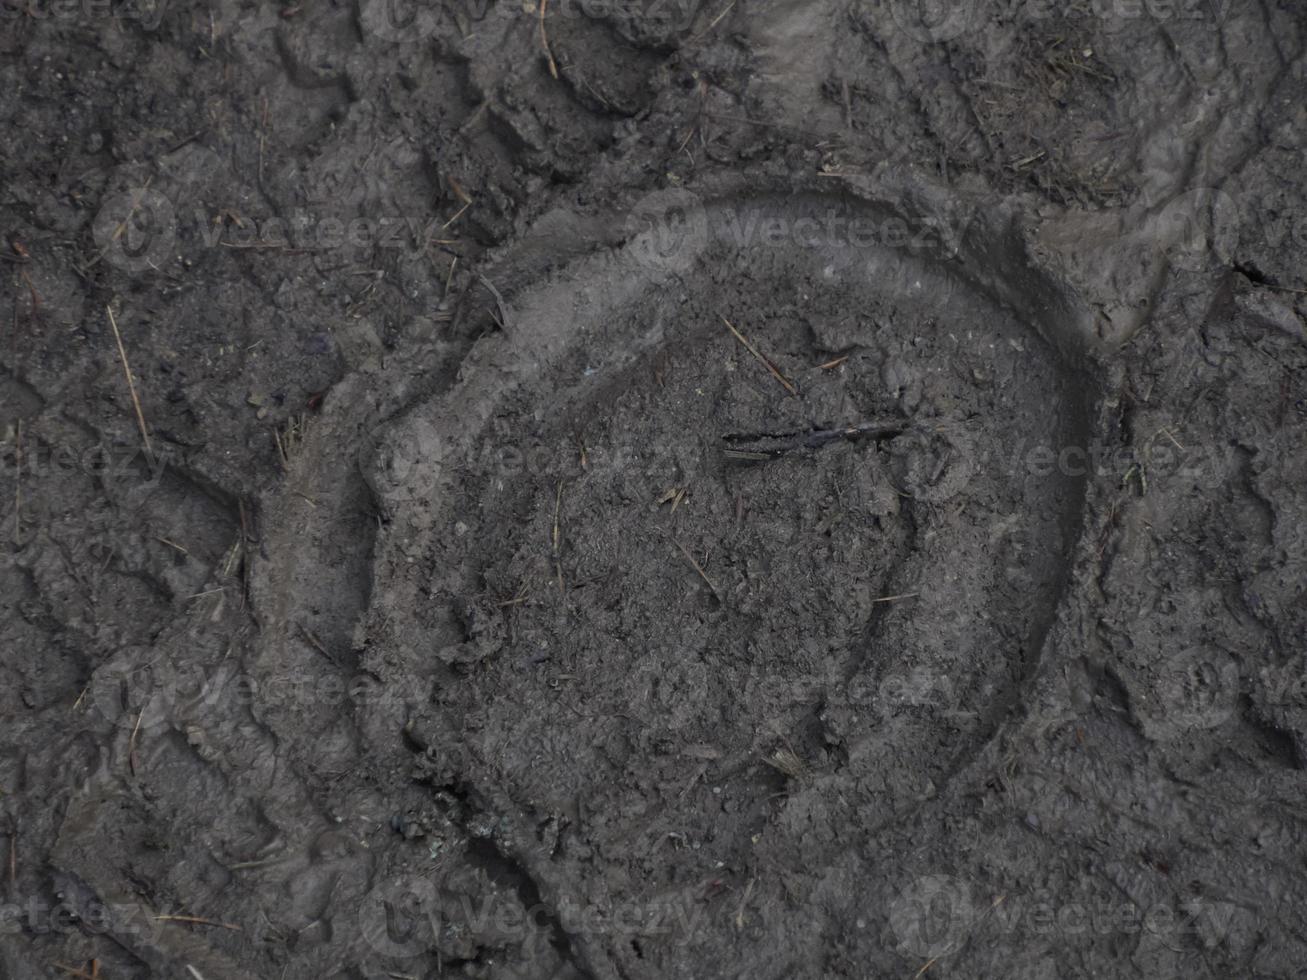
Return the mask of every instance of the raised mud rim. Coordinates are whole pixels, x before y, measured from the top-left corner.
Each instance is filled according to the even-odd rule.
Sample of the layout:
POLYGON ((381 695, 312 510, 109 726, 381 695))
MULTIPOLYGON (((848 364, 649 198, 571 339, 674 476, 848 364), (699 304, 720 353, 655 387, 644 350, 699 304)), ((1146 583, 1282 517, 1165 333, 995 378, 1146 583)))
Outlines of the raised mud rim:
MULTIPOLYGON (((617 305, 678 277, 688 267, 673 255, 671 262, 650 261, 648 233, 638 222, 650 204, 647 198, 632 209, 582 224, 551 216, 502 257, 460 304, 460 318, 476 317, 494 332, 481 336, 458 366, 458 379, 444 390, 419 392, 386 423, 364 472, 389 522, 377 541, 375 583, 386 587, 388 574, 423 554, 426 536, 440 533, 439 506, 431 505, 454 469, 441 461, 458 461, 463 440, 476 438, 510 392, 530 388, 569 350, 579 332, 572 313, 617 305), (599 276, 608 285, 588 294, 586 283, 599 276)), ((1072 421, 1065 438, 1087 440, 1101 410, 1104 373, 1092 342, 1090 319, 1069 289, 1031 263, 1021 243, 1018 209, 969 214, 950 254, 934 254, 928 259, 963 291, 978 294, 1006 310, 1047 348, 1054 371, 1065 381, 1065 407, 1072 421)), ((681 191, 661 192, 653 207, 672 200, 679 209, 701 207, 709 220, 721 209, 769 201, 781 206, 801 198, 831 200, 881 218, 899 218, 916 223, 955 219, 962 208, 956 197, 920 188, 895 197, 893 203, 857 184, 843 180, 813 181, 808 189, 789 186, 785 192, 712 195, 681 191), (832 183, 844 184, 845 194, 832 193, 832 183)), ((1086 483, 1079 483, 1077 504, 1066 514, 1065 558, 1054 595, 1019 669, 1021 677, 995 705, 984 739, 956 760, 952 773, 966 766, 1012 714, 1037 666, 1072 572, 1069 557, 1078 556, 1086 483)), ((530 851, 531 828, 505 815, 517 805, 501 788, 462 786, 499 813, 508 828, 495 844, 520 864, 548 898, 548 871, 530 851)), ((379 659, 407 676, 412 665, 394 624, 384 617, 369 617, 379 659)), ((588 942, 582 956, 602 976, 611 972, 612 960, 588 942)))

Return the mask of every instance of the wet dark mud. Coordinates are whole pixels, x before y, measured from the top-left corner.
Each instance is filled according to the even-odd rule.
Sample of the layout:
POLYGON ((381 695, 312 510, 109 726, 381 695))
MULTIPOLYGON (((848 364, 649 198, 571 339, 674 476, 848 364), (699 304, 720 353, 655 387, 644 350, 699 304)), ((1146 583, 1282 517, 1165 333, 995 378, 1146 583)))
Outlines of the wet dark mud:
POLYGON ((508 3, 271 5, 226 0, 194 6, 3 4, 0 307, 0 977, 828 977, 1298 976, 1303 959, 1304 533, 1307 517, 1302 21, 1291 4, 848 4, 508 3))
MULTIPOLYGON (((497 787, 527 813, 522 830, 547 834, 540 874, 558 895, 570 880, 603 882, 603 855, 623 841, 621 864, 638 859, 643 874, 622 890, 606 883, 606 901, 699 903, 702 867, 801 871, 824 865, 856 839, 917 809, 943 786, 1015 706, 1038 658, 1080 523, 1084 479, 1031 475, 1025 456, 1036 449, 1082 442, 1092 392, 1038 334, 978 292, 939 241, 916 257, 874 242, 870 231, 907 222, 833 196, 728 198, 691 213, 676 248, 660 254, 660 231, 636 236, 621 255, 595 258, 510 301, 511 326, 472 349, 458 385, 406 415, 382 449, 374 481, 395 519, 381 539, 372 613, 379 657, 417 686, 434 669, 435 698, 411 721, 423 744, 450 746, 432 776, 497 787), (784 229, 850 227, 852 240, 797 248, 784 229), (766 225, 771 244, 751 240, 766 225)), ((603 971, 661 973, 653 949, 587 939, 584 949, 603 971)), ((704 954, 732 935, 725 915, 695 940, 704 954)))

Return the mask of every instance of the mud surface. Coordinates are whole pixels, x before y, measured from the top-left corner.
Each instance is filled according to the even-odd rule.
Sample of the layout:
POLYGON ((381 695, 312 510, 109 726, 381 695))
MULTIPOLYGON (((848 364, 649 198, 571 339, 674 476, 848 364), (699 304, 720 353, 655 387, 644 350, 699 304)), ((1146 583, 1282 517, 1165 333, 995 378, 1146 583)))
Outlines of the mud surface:
POLYGON ((1307 727, 1305 201, 1302 13, 1286 2, 853 4, 517 3, 214 3, 194 7, 3 2, 0 305, 0 718, 0 977, 419 978, 1297 976, 1304 958, 1307 727))

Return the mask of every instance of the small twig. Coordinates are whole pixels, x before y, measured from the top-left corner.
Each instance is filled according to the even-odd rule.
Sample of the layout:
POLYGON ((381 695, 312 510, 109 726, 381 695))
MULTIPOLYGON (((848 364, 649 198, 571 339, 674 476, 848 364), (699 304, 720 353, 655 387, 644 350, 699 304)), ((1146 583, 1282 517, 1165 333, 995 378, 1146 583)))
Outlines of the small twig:
POLYGON ((448 298, 453 276, 458 262, 458 256, 454 256, 449 268, 444 287, 443 298, 448 298))
POLYGON ((280 457, 282 462, 283 470, 289 470, 289 460, 283 442, 277 429, 274 427, 272 431, 274 436, 274 440, 280 457))
POLYGON ((735 924, 737 929, 743 929, 745 924, 744 914, 744 910, 756 883, 757 878, 751 878, 747 885, 742 898, 739 904, 735 918, 735 924))
POLYGON ((266 140, 269 106, 268 98, 265 94, 263 101, 263 110, 260 128, 259 139, 258 172, 258 180, 261 187, 263 183, 264 165, 264 156, 266 140))
POLYGON ((242 559, 242 582, 241 609, 244 605, 250 594, 251 561, 250 560, 249 547, 252 537, 249 526, 244 498, 237 498, 240 531, 240 543, 242 559))
POLYGON ((551 51, 546 32, 545 21, 548 0, 540 0, 539 11, 539 30, 541 45, 548 61, 548 65, 551 76, 557 80, 559 75, 556 63, 551 51))
POLYGON ((736 0, 731 0, 707 26, 704 30, 695 35, 691 39, 692 42, 696 42, 714 29, 717 25, 730 11, 735 6, 736 0))
POLYGON ((21 506, 22 502, 21 485, 21 477, 23 464, 22 429, 22 422, 20 418, 16 424, 15 447, 15 541, 21 541, 21 506))
POLYGON ((335 659, 318 639, 314 633, 301 623, 297 622, 296 626, 305 640, 319 653, 334 666, 338 666, 335 659))
POLYGON ((243 931, 241 926, 222 922, 201 917, 185 915, 155 915, 155 921, 170 922, 209 926, 221 928, 231 931, 243 931))
MULTIPOLYGON (((928 960, 917 972, 914 976, 914 980, 919 980, 942 956, 951 955, 958 947, 958 940, 953 940, 944 951, 928 960)), ((1005 901, 1006 895, 1001 895, 994 899, 990 906, 971 928, 972 929, 981 924, 992 914, 994 910, 1005 901)))
POLYGON ((560 512, 561 504, 562 482, 560 481, 557 486, 556 495, 556 504, 554 514, 552 533, 552 550, 555 556, 559 553, 560 539, 560 512))
POLYGON ((443 231, 446 229, 461 217, 468 209, 471 205, 471 201, 463 205, 455 214, 442 225, 440 230, 443 231))
POLYGON ((478 274, 477 277, 482 284, 491 294, 496 302, 499 314, 500 325, 502 329, 508 330, 511 325, 509 321, 506 305, 502 296, 498 289, 484 275, 478 274))
MULTIPOLYGON (((243 548, 243 539, 239 536, 231 548, 230 548, 223 566, 222 577, 226 578, 230 577, 232 567, 243 548)), ((209 593, 202 592, 191 595, 187 598, 196 598, 209 593)))
POLYGON ((770 360, 766 357, 723 315, 722 319, 736 339, 765 366, 768 370, 786 389, 792 395, 798 395, 797 388, 788 380, 770 360))
POLYGON ((147 457, 153 463, 153 454, 146 423, 138 396, 120 332, 111 306, 106 306, 107 313, 115 336, 123 368, 136 414, 147 457))
POLYGON ((105 257, 109 250, 120 238, 127 229, 128 225, 140 209, 142 201, 154 178, 151 175, 132 197, 132 205, 124 219, 116 226, 110 240, 92 260, 84 267, 88 270, 94 266, 105 257))
MULTIPOLYGON (((745 116, 739 116, 709 111, 705 111, 701 114, 709 118, 744 123, 764 128, 778 130, 786 130, 820 139, 827 135, 814 129, 807 129, 782 122, 771 122, 755 119, 745 116)), ((833 173, 828 176, 843 176, 833 173)), ((817 176, 824 176, 821 172, 817 176)), ((851 177, 857 174, 850 174, 851 177)))
POLYGON ((466 204, 471 204, 473 199, 471 196, 461 184, 453 175, 447 176, 447 182, 451 189, 459 200, 466 204))
POLYGON ((698 562, 684 545, 677 541, 677 546, 685 557, 690 563, 694 569, 709 587, 719 603, 724 604, 721 594, 716 585, 698 562))
POLYGON ((98 976, 87 973, 78 968, 67 965, 57 961, 53 961, 51 965, 68 975, 83 980, 102 980, 98 976))
POLYGON ((560 525, 561 497, 563 485, 561 480, 557 486, 555 507, 552 531, 552 550, 560 595, 565 595, 565 588, 561 563, 560 551, 561 539, 560 525))
POLYGON ((759 461, 777 458, 788 452, 804 449, 815 449, 840 439, 857 440, 862 438, 885 439, 895 437, 906 430, 905 423, 897 421, 871 420, 834 429, 816 429, 796 432, 747 434, 727 434, 721 438, 730 445, 722 451, 726 457, 739 460, 759 461))
MULTIPOLYGON (((1187 451, 1183 445, 1178 441, 1169 428, 1163 427, 1157 431, 1165 434, 1168 438, 1182 453, 1187 451)), ((1155 439, 1156 434, 1155 432, 1154 437, 1155 439)))
POLYGON ((20 274, 28 287, 32 308, 32 317, 34 318, 39 315, 41 308, 41 300, 28 272, 25 268, 20 270, 20 274))
POLYGON ((136 747, 136 743, 140 727, 144 712, 144 706, 137 714, 136 722, 129 740, 129 766, 133 775, 137 775, 136 747))
POLYGON ((893 602, 910 598, 918 597, 920 593, 915 592, 902 594, 886 596, 872 600, 873 604, 893 602))
POLYGON ((490 101, 487 99, 481 102, 477 107, 458 128, 455 133, 458 135, 462 135, 478 121, 490 105, 490 101))
POLYGON ((287 862, 292 859, 283 855, 273 857, 236 863, 225 867, 230 872, 255 869, 276 865, 287 862))
POLYGON ((1041 150, 1036 153, 1022 158, 1011 163, 1008 165, 1014 170, 1019 171, 1043 158, 1046 155, 1044 150, 1041 150))

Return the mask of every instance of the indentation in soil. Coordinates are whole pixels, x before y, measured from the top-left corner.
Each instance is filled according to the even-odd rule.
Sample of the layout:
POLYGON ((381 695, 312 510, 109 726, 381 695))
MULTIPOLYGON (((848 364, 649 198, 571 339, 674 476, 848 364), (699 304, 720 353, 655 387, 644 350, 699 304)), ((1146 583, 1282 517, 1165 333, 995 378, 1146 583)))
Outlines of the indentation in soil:
MULTIPOLYGON (((639 880, 673 894, 696 887, 701 867, 818 866, 928 799, 995 731, 1018 697, 1052 619, 1079 524, 1084 479, 1057 475, 1056 446, 1083 444, 1090 392, 1044 340, 1058 324, 1031 329, 975 289, 936 239, 920 247, 859 243, 830 229, 885 219, 860 203, 818 196, 725 200, 692 214, 673 247, 657 250, 659 228, 515 293, 496 315, 512 322, 474 347, 457 385, 396 422, 371 477, 391 521, 379 544, 370 634, 388 637, 369 657, 434 695, 415 721, 427 744, 444 744, 448 779, 498 787, 519 807, 557 825, 536 874, 629 901, 627 872, 604 858, 619 841, 639 880)), ((587 962, 648 960, 651 945, 597 947, 581 941, 587 962)))

